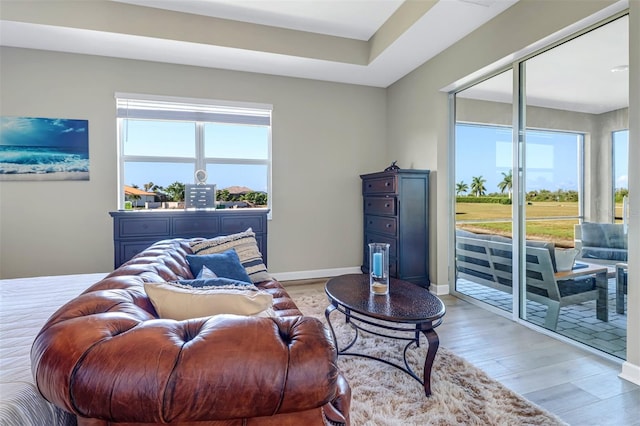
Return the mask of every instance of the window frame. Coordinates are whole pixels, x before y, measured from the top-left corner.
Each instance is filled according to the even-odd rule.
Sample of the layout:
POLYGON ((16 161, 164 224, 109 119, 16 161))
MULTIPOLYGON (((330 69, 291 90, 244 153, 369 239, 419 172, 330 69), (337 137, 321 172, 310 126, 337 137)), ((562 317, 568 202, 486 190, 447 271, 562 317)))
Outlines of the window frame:
POLYGON ((118 209, 123 209, 125 201, 124 188, 126 184, 124 174, 126 162, 170 163, 185 163, 194 165, 193 181, 184 184, 194 184, 196 170, 206 170, 208 165, 266 165, 267 207, 271 219, 272 201, 272 105, 253 103, 151 95, 126 93, 116 93, 117 148, 118 162, 118 209), (194 138, 195 150, 195 157, 183 157, 148 155, 124 155, 124 145, 126 138, 126 123, 128 119, 159 121, 174 121, 193 122, 195 126, 194 138), (258 125, 267 127, 267 159, 205 157, 205 135, 204 126, 209 123, 216 123, 246 125, 258 125), (153 109, 155 104, 159 105, 158 109, 153 109))
MULTIPOLYGON (((628 151, 629 143, 629 127, 611 131, 611 184, 612 214, 612 223, 616 223, 616 220, 622 220, 622 223, 626 224, 628 220, 628 206, 623 203, 621 217, 620 219, 616 216, 616 189, 618 171, 616 167, 618 157, 621 153, 619 150, 618 135, 625 134, 624 141, 627 145, 627 152, 625 153, 627 162, 629 161, 628 151)), ((628 190, 628 181, 627 183, 627 192, 628 190)), ((628 171, 628 165, 627 167, 627 173, 628 171)))

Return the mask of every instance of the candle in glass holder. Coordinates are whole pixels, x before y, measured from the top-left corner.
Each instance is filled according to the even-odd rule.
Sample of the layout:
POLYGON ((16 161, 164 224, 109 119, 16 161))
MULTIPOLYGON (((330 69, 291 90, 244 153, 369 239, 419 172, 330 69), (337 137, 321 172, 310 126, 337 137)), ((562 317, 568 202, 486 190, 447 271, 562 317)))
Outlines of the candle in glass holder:
POLYGON ((385 295, 389 293, 389 244, 385 243, 369 243, 369 258, 370 266, 369 270, 370 280, 370 290, 372 294, 379 295, 385 295))

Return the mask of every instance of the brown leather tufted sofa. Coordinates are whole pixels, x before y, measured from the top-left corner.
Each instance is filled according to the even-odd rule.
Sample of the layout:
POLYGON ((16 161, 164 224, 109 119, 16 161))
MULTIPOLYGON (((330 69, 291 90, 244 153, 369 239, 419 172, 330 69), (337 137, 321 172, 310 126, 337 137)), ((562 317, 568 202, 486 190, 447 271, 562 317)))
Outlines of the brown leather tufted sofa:
POLYGON ((336 350, 322 323, 315 318, 303 316, 280 283, 273 281, 259 283, 258 287, 273 294, 276 317, 266 318, 220 315, 183 321, 159 319, 144 291, 143 283, 192 278, 185 256, 190 253, 189 238, 157 242, 62 307, 49 319, 36 338, 31 351, 32 371, 40 392, 50 402, 77 416, 79 425, 152 425, 163 424, 197 426, 272 425, 349 425, 350 387, 336 366, 336 350))

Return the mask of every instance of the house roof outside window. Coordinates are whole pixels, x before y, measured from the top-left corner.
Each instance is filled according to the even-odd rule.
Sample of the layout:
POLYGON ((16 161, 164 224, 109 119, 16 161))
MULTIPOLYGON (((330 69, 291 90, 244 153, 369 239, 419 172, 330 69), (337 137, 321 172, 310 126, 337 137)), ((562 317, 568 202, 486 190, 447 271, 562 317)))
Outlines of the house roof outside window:
POLYGON ((154 196, 157 195, 153 192, 148 192, 140 189, 125 185, 124 188, 125 196, 154 196))

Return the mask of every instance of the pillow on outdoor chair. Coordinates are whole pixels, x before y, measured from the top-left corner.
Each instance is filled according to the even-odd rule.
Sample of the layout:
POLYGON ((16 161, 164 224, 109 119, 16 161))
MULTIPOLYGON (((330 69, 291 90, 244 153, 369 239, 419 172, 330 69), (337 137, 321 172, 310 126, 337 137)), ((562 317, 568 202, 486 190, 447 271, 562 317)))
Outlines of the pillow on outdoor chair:
POLYGON ((581 233, 582 245, 588 247, 596 247, 616 249, 628 249, 628 241, 627 234, 624 233, 624 228, 622 224, 596 223, 585 222, 581 226, 581 233))

